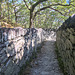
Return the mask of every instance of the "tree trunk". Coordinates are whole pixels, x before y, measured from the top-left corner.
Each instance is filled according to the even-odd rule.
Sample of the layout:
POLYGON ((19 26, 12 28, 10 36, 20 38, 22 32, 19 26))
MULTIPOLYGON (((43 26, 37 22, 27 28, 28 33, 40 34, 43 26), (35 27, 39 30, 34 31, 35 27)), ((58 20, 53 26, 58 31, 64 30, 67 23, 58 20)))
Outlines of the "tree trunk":
POLYGON ((15 20, 16 24, 17 22, 17 17, 16 8, 14 8, 15 20))
POLYGON ((1 15, 2 10, 1 6, 2 0, 0 0, 0 18, 2 17, 2 13, 1 15))
POLYGON ((0 18, 1 16, 1 3, 0 5, 0 18))
POLYGON ((8 22, 10 18, 9 9, 9 4, 8 6, 8 22))
POLYGON ((32 28, 33 24, 33 13, 34 12, 30 11, 30 23, 29 28, 32 28))
POLYGON ((7 5, 8 9, 7 7, 8 15, 8 22, 10 18, 9 10, 10 12, 9 5, 9 1, 7 0, 7 5))
POLYGON ((17 24, 17 15, 15 11, 15 20, 17 24))
MULTIPOLYGON (((11 17, 11 23, 13 19, 12 20, 12 16, 11 17)), ((12 14, 12 13, 11 11, 11 16, 12 14)))

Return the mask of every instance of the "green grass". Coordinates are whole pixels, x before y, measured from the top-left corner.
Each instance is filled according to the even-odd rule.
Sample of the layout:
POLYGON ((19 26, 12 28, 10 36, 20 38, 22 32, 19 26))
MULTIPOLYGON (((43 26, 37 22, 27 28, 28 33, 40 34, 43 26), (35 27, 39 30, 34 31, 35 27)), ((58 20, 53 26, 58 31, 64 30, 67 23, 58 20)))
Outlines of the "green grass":
POLYGON ((56 47, 55 51, 57 55, 57 58, 59 66, 64 75, 68 75, 68 74, 65 70, 63 61, 62 60, 62 56, 61 58, 60 54, 58 50, 58 48, 55 41, 55 49, 56 47))

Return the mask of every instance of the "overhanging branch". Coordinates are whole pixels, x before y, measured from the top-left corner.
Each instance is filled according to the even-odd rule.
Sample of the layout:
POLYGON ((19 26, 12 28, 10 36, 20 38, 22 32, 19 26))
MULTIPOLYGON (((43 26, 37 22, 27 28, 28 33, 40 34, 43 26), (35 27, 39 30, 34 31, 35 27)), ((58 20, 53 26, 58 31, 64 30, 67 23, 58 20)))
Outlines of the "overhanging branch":
POLYGON ((35 7, 39 4, 48 0, 40 0, 38 1, 34 4, 33 4, 31 9, 33 13, 35 7))
POLYGON ((34 15, 33 19, 36 17, 37 13, 48 8, 49 8, 56 11, 60 13, 60 14, 65 16, 63 13, 58 10, 51 7, 52 6, 59 6, 57 5, 64 6, 70 6, 72 4, 68 5, 58 4, 60 3, 56 4, 53 4, 42 8, 36 11, 34 15))
POLYGON ((65 16, 63 13, 58 10, 51 7, 49 8, 58 12, 62 15, 65 16))
POLYGON ((58 12, 62 15, 65 15, 63 13, 56 9, 55 9, 50 6, 48 7, 46 7, 42 8, 36 12, 35 13, 34 17, 32 18, 34 19, 36 17, 37 13, 48 8, 49 8, 58 12))
POLYGON ((71 4, 69 5, 73 5, 71 6, 75 7, 75 5, 71 4))
POLYGON ((17 13, 24 8, 24 4, 20 9, 15 12, 17 13))
POLYGON ((28 6, 26 1, 24 0, 23 0, 25 3, 26 7, 30 10, 30 8, 28 6))

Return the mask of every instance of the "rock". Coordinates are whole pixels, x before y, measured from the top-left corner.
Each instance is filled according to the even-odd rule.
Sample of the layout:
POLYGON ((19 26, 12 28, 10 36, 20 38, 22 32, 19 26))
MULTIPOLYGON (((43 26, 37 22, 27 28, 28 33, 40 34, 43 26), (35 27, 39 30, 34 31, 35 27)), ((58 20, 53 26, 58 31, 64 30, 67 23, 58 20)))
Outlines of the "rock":
POLYGON ((62 66, 64 66, 64 70, 69 74, 67 75, 74 75, 75 74, 74 70, 75 68, 73 67, 75 64, 75 59, 74 61, 75 57, 75 14, 73 15, 66 20, 63 24, 57 31, 57 36, 56 40, 58 41, 56 41, 59 54, 61 56, 61 60, 62 60, 64 65, 62 66), (60 32, 61 32, 61 33, 60 34, 60 32))
POLYGON ((71 33, 69 37, 69 38, 72 44, 75 44, 75 35, 74 37, 71 33))

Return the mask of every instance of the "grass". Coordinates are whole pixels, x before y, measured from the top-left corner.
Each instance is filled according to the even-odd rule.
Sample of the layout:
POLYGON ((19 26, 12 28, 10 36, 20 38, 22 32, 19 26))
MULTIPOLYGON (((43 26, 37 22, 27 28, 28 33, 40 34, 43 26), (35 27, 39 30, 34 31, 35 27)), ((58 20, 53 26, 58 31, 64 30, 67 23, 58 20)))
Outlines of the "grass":
POLYGON ((58 48, 55 41, 55 46, 56 50, 55 51, 57 55, 57 58, 59 66, 64 75, 68 75, 68 74, 65 70, 63 61, 62 60, 62 56, 61 58, 60 54, 58 50, 58 48))
MULTIPOLYGON (((26 70, 29 66, 31 68, 32 67, 30 63, 36 58, 37 58, 37 56, 35 52, 33 52, 32 55, 29 60, 26 61, 25 65, 23 65, 20 69, 20 73, 19 71, 18 75, 25 75, 29 72, 26 70)), ((28 68, 28 70, 29 70, 29 69, 28 68)))

